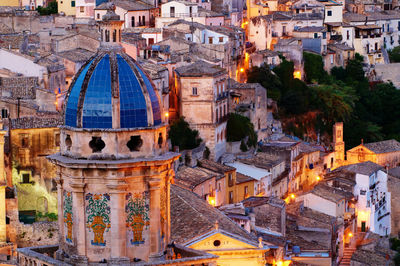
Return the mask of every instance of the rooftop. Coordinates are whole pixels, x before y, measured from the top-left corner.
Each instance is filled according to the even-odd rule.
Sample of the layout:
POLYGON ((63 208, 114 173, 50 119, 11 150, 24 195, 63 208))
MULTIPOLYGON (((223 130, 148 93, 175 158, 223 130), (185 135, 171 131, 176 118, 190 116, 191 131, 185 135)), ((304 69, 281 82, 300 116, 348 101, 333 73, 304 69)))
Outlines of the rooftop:
POLYGON ((250 176, 244 175, 246 174, 242 174, 238 172, 236 174, 236 184, 239 184, 252 181, 256 181, 258 180, 250 176))
POLYGON ((383 168, 383 167, 377 164, 370 161, 366 161, 366 162, 354 164, 352 164, 340 167, 334 170, 336 171, 345 170, 347 171, 365 175, 369 175, 368 176, 379 170, 383 168))
POLYGON ((87 62, 95 53, 91 51, 85 49, 79 48, 71 50, 62 52, 57 54, 59 56, 68 60, 76 63, 87 62))
POLYGON ((175 185, 171 185, 171 238, 177 242, 182 244, 188 242, 196 237, 207 233, 214 229, 217 220, 219 228, 232 234, 237 235, 249 241, 253 242, 257 240, 251 235, 239 226, 219 210, 213 207, 194 193, 175 185))
POLYGON ((23 117, 21 118, 11 119, 11 127, 14 129, 20 129, 41 128, 52 128, 60 126, 63 124, 62 118, 60 117, 56 118, 46 117, 23 117))
POLYGON ((198 167, 193 167, 195 168, 184 166, 183 166, 179 168, 179 169, 176 173, 176 177, 175 181, 180 185, 186 187, 191 190, 192 190, 197 186, 201 184, 207 180, 212 178, 214 177, 218 179, 224 176, 220 176, 222 175, 204 168, 198 167))
POLYGON ((395 152, 399 152, 400 150, 400 143, 397 141, 393 139, 389 140, 387 140, 378 142, 368 143, 363 144, 365 147, 374 152, 378 154, 383 153, 395 152))
POLYGON ((211 76, 216 76, 225 73, 225 69, 222 68, 216 65, 211 64, 201 60, 199 60, 194 63, 189 65, 180 67, 174 70, 178 73, 179 76, 186 77, 192 77, 211 76))
POLYGON ((238 161, 236 161, 232 163, 225 163, 228 165, 232 167, 236 168, 236 172, 244 175, 249 176, 257 180, 259 180, 264 177, 266 177, 271 174, 270 172, 261 168, 256 167, 251 165, 245 164, 238 161))
POLYGON ((325 27, 321 26, 305 26, 307 27, 303 27, 295 29, 294 30, 294 31, 299 32, 321 32, 325 31, 325 27))
POLYGON ((333 202, 338 202, 346 198, 351 198, 354 196, 339 189, 325 185, 326 184, 317 184, 319 185, 315 186, 313 190, 309 192, 320 197, 333 202))
POLYGON ((384 254, 379 254, 375 252, 371 252, 370 250, 357 249, 353 254, 351 258, 351 261, 355 261, 361 263, 361 265, 369 266, 382 265, 387 265, 388 261, 385 256, 384 254))
MULTIPOLYGON (((119 0, 114 0, 113 2, 115 5, 116 6, 128 11, 132 11, 147 10, 156 8, 154 6, 141 1, 137 1, 119 0)), ((109 2, 104 2, 96 7, 95 9, 98 10, 108 10, 109 8, 109 2)))
POLYGON ((399 178, 400 178, 400 166, 398 166, 398 167, 390 169, 389 170, 389 175, 399 178))
POLYGON ((285 159, 279 156, 267 153, 262 152, 258 152, 256 155, 250 158, 243 159, 239 159, 239 161, 248 165, 253 165, 259 168, 265 169, 271 171, 273 167, 274 167, 282 163, 285 159))
POLYGON ((198 161, 198 166, 199 166, 221 174, 225 174, 227 172, 233 171, 237 170, 233 167, 215 162, 211 160, 205 159, 201 159, 199 160, 198 161))

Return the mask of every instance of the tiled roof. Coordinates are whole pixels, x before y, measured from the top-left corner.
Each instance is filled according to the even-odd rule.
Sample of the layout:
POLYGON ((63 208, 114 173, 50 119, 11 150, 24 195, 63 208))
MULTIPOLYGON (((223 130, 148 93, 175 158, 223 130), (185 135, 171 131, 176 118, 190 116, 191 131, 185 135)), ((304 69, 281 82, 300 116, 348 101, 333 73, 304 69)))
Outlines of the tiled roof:
POLYGON ((172 184, 171 189, 171 238, 178 243, 185 243, 214 229, 217 220, 219 228, 232 234, 237 235, 249 241, 256 241, 255 237, 251 235, 239 226, 220 211, 211 206, 204 200, 192 192, 172 184))
POLYGON ((325 31, 325 27, 321 26, 320 27, 316 26, 305 26, 307 27, 302 27, 294 30, 294 31, 299 32, 320 32, 325 31))
MULTIPOLYGON (((141 1, 136 1, 118 0, 114 0, 113 2, 115 5, 116 6, 128 11, 145 10, 153 9, 155 8, 154 6, 141 1)), ((109 5, 109 3, 108 2, 104 2, 95 8, 95 9, 100 10, 107 10, 109 5)))
POLYGON ((378 254, 369 250, 365 250, 359 249, 354 252, 351 258, 351 261, 355 261, 361 263, 361 265, 369 266, 384 265, 389 265, 386 263, 390 262, 385 258, 385 255, 378 254))
POLYGON ((238 160, 241 162, 249 165, 253 165, 259 168, 270 170, 274 167, 280 164, 284 161, 284 158, 283 158, 279 156, 263 152, 260 152, 251 158, 241 159, 238 160))
POLYGON ((229 78, 229 80, 228 85, 230 89, 250 89, 261 88, 266 90, 261 84, 257 83, 242 83, 238 82, 233 79, 229 78))
POLYGON ((389 175, 399 178, 400 178, 400 166, 398 166, 398 167, 390 169, 389 170, 389 175))
POLYGON ((388 140, 377 142, 363 144, 365 147, 378 154, 382 153, 386 153, 400 151, 400 143, 397 141, 393 139, 389 140, 388 140))
POLYGON ((200 159, 199 161, 198 159, 198 166, 202 166, 200 167, 206 168, 215 172, 222 174, 227 173, 225 172, 235 171, 235 168, 230 166, 218 163, 211 160, 204 159, 200 159))
POLYGON ((57 54, 59 56, 73 62, 87 62, 95 53, 91 51, 85 49, 79 48, 71 50, 62 52, 57 54))
POLYGON ((346 196, 350 197, 353 195, 345 195, 348 193, 344 193, 346 192, 340 190, 333 187, 329 187, 329 186, 322 184, 318 184, 320 185, 315 186, 313 190, 309 193, 311 193, 327 200, 335 202, 338 202, 346 198, 346 196))
POLYGON ((240 173, 238 171, 236 174, 236 184, 239 184, 251 181, 257 181, 257 179, 251 177, 240 173))
POLYGON ((362 163, 352 164, 348 165, 337 168, 335 171, 345 170, 346 171, 357 173, 365 175, 369 175, 368 176, 377 171, 383 168, 383 167, 377 164, 370 161, 367 161, 362 163))
POLYGON ((197 186, 210 179, 214 177, 220 177, 220 174, 201 167, 193 167, 195 168, 184 166, 179 168, 179 169, 176 173, 176 177, 175 182, 176 180, 177 184, 181 185, 191 190, 192 190, 197 186))
POLYGON ((44 118, 38 117, 23 117, 21 118, 11 119, 11 125, 12 129, 20 129, 41 128, 50 128, 57 127, 63 125, 63 122, 61 117, 56 118, 48 117, 42 117, 44 118))
POLYGON ((180 67, 174 70, 178 73, 179 76, 188 77, 212 76, 222 74, 226 71, 224 69, 216 65, 211 64, 201 60, 199 60, 194 63, 189 65, 180 67))

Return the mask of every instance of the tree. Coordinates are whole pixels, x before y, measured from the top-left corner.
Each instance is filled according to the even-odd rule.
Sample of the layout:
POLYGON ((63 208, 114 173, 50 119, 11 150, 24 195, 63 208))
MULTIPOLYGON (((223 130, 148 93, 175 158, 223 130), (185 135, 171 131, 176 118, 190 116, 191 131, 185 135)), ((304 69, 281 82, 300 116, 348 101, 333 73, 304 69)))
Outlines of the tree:
POLYGON ((48 7, 44 8, 40 6, 38 6, 36 10, 37 10, 39 14, 43 16, 43 15, 47 15, 56 14, 58 13, 58 5, 57 1, 53 1, 48 3, 48 7))
POLYGON ((303 54, 304 62, 304 68, 306 79, 307 82, 311 82, 316 81, 320 83, 325 79, 326 79, 327 73, 324 69, 324 65, 323 61, 322 56, 316 54, 304 52, 303 54))
POLYGON ((336 80, 345 81, 347 77, 347 75, 346 71, 343 67, 339 66, 341 67, 334 66, 331 70, 330 73, 336 80))
POLYGON ((344 84, 335 84, 331 85, 321 85, 313 88, 318 100, 318 108, 324 115, 325 120, 330 124, 339 121, 347 121, 350 117, 353 111, 353 107, 355 106, 355 102, 358 98, 356 97, 355 92, 353 88, 348 86, 344 86, 344 84))
POLYGON ((391 50, 388 51, 389 56, 390 60, 391 63, 395 63, 400 62, 400 46, 397 46, 391 50))
POLYGON ((361 81, 365 80, 365 77, 362 62, 363 64, 363 57, 357 53, 356 54, 354 59, 352 59, 348 60, 348 62, 346 66, 346 74, 347 78, 356 81, 361 81))
POLYGON ((265 88, 268 90, 268 97, 274 100, 279 101, 281 96, 281 92, 282 84, 278 76, 270 70, 269 66, 264 64, 260 67, 253 67, 247 71, 247 82, 250 83, 259 83, 265 88))
POLYGON ((169 131, 169 138, 171 139, 171 143, 173 147, 178 146, 180 150, 191 149, 193 149, 199 146, 202 141, 202 140, 199 136, 199 132, 196 130, 192 130, 189 125, 184 119, 184 117, 180 117, 178 120, 173 123, 172 124, 169 131))
POLYGON ((247 144, 247 146, 253 146, 255 147, 257 143, 257 134, 254 130, 254 127, 249 118, 246 117, 236 113, 230 113, 229 118, 227 122, 227 142, 241 141, 247 137, 248 137, 247 144))

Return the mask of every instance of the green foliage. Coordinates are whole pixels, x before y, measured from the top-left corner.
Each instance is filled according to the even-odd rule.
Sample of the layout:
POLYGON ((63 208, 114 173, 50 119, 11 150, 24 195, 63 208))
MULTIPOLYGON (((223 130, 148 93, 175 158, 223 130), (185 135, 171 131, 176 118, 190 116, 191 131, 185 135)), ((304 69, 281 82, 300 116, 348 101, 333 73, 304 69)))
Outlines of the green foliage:
POLYGON ((398 46, 388 51, 389 56, 391 63, 395 63, 400 62, 400 46, 398 46))
POLYGON ((255 147, 257 143, 257 134, 254 130, 254 127, 249 118, 246 117, 239 114, 233 113, 231 113, 228 120, 227 125, 227 142, 241 141, 245 138, 248 137, 247 146, 251 146, 255 147))
POLYGON ((353 111, 353 108, 357 99, 354 88, 348 86, 344 86, 344 84, 337 83, 332 85, 323 85, 317 86, 313 88, 317 97, 318 109, 321 110, 324 115, 324 119, 331 125, 335 122, 342 121, 347 121, 350 117, 353 111))
POLYGON ((199 136, 199 132, 196 130, 192 130, 189 125, 184 119, 185 118, 181 117, 171 125, 169 132, 169 138, 171 139, 171 143, 173 147, 178 146, 180 150, 193 149, 199 146, 202 141, 202 140, 199 136))
POLYGON ((393 260, 394 260, 395 265, 398 266, 400 265, 400 253, 396 253, 396 255, 395 255, 393 260))
POLYGON ((398 251, 400 251, 400 240, 397 238, 390 238, 389 240, 390 244, 390 248, 393 250, 398 251))
POLYGON ((260 67, 253 67, 248 71, 247 82, 250 83, 259 83, 265 88, 267 88, 268 92, 268 97, 272 99, 277 101, 280 99, 281 95, 281 91, 282 85, 278 76, 273 73, 267 65, 264 65, 260 67))
POLYGON ((57 214, 53 213, 45 213, 37 212, 36 215, 36 221, 41 220, 53 221, 57 221, 58 217, 57 214))
MULTIPOLYGON (((286 132, 302 138, 307 129, 312 129, 317 133, 331 135, 333 122, 344 121, 344 138, 347 148, 351 148, 359 144, 361 138, 366 142, 374 142, 386 139, 396 139, 400 141, 400 93, 391 83, 381 83, 371 88, 363 70, 363 57, 357 53, 354 59, 349 60, 345 68, 341 67, 332 67, 330 75, 324 71, 321 57, 317 55, 304 53, 306 78, 310 81, 317 81, 318 84, 307 85, 303 82, 293 78, 294 64, 285 60, 273 70, 279 80, 273 83, 282 85, 273 87, 279 91, 278 105, 280 118, 284 123, 286 132)), ((262 77, 266 75, 259 75, 259 69, 252 76, 251 82, 263 82, 262 77)), ((249 75, 255 70, 251 69, 249 75)), ((265 87, 269 90, 267 82, 265 87)))
POLYGON ((347 76, 346 70, 342 67, 338 67, 336 66, 331 69, 331 72, 330 72, 334 79, 342 81, 345 81, 347 76))
POLYGON ((361 81, 365 80, 365 75, 362 64, 363 62, 363 57, 357 53, 356 53, 354 59, 348 61, 348 62, 345 69, 346 71, 346 77, 348 82, 357 81, 361 81))
POLYGON ((306 81, 310 83, 311 82, 316 81, 320 83, 324 81, 327 76, 327 72, 323 69, 324 65, 323 61, 322 56, 316 54, 304 52, 303 54, 304 62, 304 69, 305 73, 306 81))
POLYGON ((46 15, 57 14, 58 12, 58 6, 57 1, 53 1, 48 3, 48 7, 44 8, 40 6, 37 7, 37 9, 38 13, 42 16, 46 15))

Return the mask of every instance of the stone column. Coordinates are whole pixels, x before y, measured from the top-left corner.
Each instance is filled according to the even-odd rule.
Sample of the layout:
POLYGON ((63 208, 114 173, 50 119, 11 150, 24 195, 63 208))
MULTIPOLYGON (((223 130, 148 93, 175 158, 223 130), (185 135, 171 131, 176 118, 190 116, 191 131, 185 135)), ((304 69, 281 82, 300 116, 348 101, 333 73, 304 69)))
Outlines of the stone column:
POLYGON ((0 184, 0 243, 2 242, 6 242, 6 213, 5 194, 5 187, 2 181, 0 184))
POLYGON ((171 184, 173 184, 175 175, 175 173, 173 169, 170 169, 168 172, 166 186, 167 184, 167 200, 166 198, 167 204, 167 233, 166 242, 168 245, 171 240, 171 213, 170 215, 171 210, 170 193, 171 184))
POLYGON ((72 188, 73 202, 73 232, 72 234, 73 238, 73 242, 76 246, 76 256, 86 256, 86 226, 85 203, 85 195, 84 191, 85 185, 84 183, 70 183, 70 187, 72 188))
MULTIPOLYGON (((0 242, 5 242, 6 240, 6 201, 5 196, 6 180, 4 164, 4 136, 7 132, 3 130, 0 130, 0 242)), ((3 125, 4 124, 0 123, 0 129, 3 129, 3 125)))
POLYGON ((57 185, 57 197, 58 205, 57 203, 58 211, 58 216, 59 236, 59 242, 61 246, 62 247, 65 242, 64 223, 64 215, 63 210, 64 206, 63 193, 64 191, 62 185, 63 180, 61 178, 61 170, 59 166, 57 166, 56 176, 55 181, 57 185))
POLYGON ((121 264, 121 262, 125 262, 129 263, 129 258, 126 257, 126 232, 125 209, 125 198, 127 186, 126 184, 108 184, 107 187, 111 196, 111 203, 110 201, 111 209, 111 237, 112 235, 111 244, 111 261, 115 264, 121 264))
POLYGON ((160 247, 161 236, 160 235, 161 231, 160 214, 160 179, 156 178, 152 178, 149 182, 150 192, 150 250, 149 261, 153 261, 157 260, 161 258, 163 254, 160 247))

